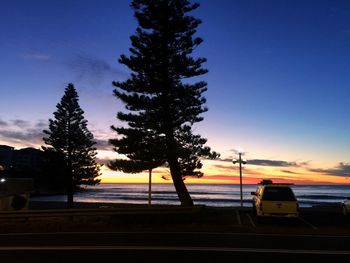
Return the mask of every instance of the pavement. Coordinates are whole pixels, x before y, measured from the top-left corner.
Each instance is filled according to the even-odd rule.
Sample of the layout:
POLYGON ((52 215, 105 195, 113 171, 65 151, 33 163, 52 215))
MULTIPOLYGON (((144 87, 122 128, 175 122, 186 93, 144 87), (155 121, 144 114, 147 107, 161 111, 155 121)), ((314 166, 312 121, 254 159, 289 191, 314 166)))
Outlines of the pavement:
POLYGON ((128 262, 138 262, 142 260, 146 262, 183 261, 204 261, 243 260, 247 261, 256 260, 263 262, 293 262, 306 259, 314 261, 345 259, 350 258, 350 236, 298 235, 291 235, 211 232, 154 232, 73 232, 0 234, 0 258, 5 262, 72 262, 76 261, 85 262, 124 260, 128 262))
POLYGON ((350 258, 350 217, 345 217, 336 209, 322 208, 302 209, 299 218, 268 218, 258 223, 250 208, 220 208, 199 206, 194 208, 172 207, 143 207, 100 208, 35 210, 11 212, 0 212, 0 257, 3 262, 89 262, 117 260, 156 262, 172 260, 204 261, 233 260, 258 260, 262 262, 293 262, 300 260, 320 261, 324 260, 345 259, 350 258))
POLYGON ((15 233, 36 232, 40 233, 51 232, 67 232, 78 231, 83 232, 138 231, 151 231, 162 232, 166 231, 211 232, 236 233, 293 234, 332 235, 350 235, 350 218, 342 215, 340 211, 335 208, 323 207, 301 209, 299 218, 267 218, 262 221, 257 221, 250 208, 242 208, 238 207, 232 208, 198 206, 193 208, 186 208, 175 206, 156 206, 152 207, 142 206, 135 207, 74 209, 34 210, 11 212, 0 212, 0 233, 15 233))

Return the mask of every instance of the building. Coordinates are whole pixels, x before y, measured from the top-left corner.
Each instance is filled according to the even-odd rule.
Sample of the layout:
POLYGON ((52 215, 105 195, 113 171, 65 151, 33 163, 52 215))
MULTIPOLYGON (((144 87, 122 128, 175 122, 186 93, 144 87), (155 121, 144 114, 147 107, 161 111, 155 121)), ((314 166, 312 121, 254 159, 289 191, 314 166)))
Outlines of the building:
POLYGON ((31 178, 40 172, 42 168, 43 158, 43 151, 37 149, 31 148, 27 148, 16 150, 13 147, 5 145, 0 145, 0 160, 1 172, 0 176, 13 177, 13 178, 18 177, 29 177, 31 178))
POLYGON ((40 150, 32 148, 25 148, 23 149, 15 150, 13 156, 12 167, 13 165, 13 172, 16 178, 17 177, 33 177, 33 175, 35 175, 39 173, 42 168, 43 156, 43 152, 40 150))
POLYGON ((12 147, 4 145, 0 145, 0 179, 6 179, 9 183, 8 179, 31 179, 34 189, 33 194, 63 193, 66 188, 66 182, 62 170, 62 165, 61 165, 53 160, 49 160, 47 155, 42 150, 31 148, 15 149, 12 147))
POLYGON ((34 191, 34 179, 39 175, 42 168, 43 156, 43 151, 32 148, 27 148, 16 150, 13 147, 5 145, 0 145, 0 164, 1 168, 0 173, 0 211, 17 210, 27 209, 28 207, 30 194, 34 191))

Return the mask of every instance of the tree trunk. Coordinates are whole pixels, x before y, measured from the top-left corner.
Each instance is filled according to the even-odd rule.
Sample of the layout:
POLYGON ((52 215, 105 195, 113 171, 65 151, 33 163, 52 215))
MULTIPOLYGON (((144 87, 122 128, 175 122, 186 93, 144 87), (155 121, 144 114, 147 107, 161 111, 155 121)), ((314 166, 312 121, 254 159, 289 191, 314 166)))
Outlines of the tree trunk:
POLYGON ((68 176, 67 193, 67 208, 69 209, 74 207, 74 198, 73 200, 74 193, 73 178, 71 170, 69 171, 68 172, 68 176))
POLYGON ((171 166, 171 163, 169 159, 169 163, 171 174, 175 188, 182 206, 193 206, 194 204, 192 199, 189 193, 183 180, 180 172, 178 168, 178 163, 175 159, 175 161, 171 166))
POLYGON ((167 147, 168 163, 169 165, 172 178, 176 191, 182 206, 194 206, 193 201, 187 189, 182 177, 179 165, 176 154, 174 152, 175 146, 174 139, 170 137, 170 139, 168 136, 167 141, 167 147))
POLYGON ((67 134, 68 139, 67 143, 68 153, 68 178, 67 197, 67 208, 73 208, 74 204, 73 196, 74 194, 73 178, 72 161, 72 153, 71 144, 72 140, 71 125, 71 115, 69 111, 68 116, 68 129, 67 134))

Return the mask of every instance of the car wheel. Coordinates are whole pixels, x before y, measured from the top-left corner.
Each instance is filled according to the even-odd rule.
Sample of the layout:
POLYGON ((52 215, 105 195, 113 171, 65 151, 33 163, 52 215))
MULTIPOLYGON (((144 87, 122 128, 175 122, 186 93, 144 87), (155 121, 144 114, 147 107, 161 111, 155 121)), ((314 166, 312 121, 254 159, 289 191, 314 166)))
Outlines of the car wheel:
POLYGON ((345 216, 349 215, 348 214, 348 213, 347 209, 345 205, 342 205, 342 214, 345 216))

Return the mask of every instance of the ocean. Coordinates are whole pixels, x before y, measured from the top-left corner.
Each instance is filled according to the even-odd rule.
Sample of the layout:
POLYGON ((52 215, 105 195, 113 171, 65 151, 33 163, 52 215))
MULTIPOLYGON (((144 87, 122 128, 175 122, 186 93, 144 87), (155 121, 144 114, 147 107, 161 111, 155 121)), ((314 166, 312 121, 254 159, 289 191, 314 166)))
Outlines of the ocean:
MULTIPOLYGON (((99 185, 87 187, 84 191, 75 194, 74 199, 77 202, 112 203, 125 204, 148 204, 148 184, 128 184, 104 183, 99 185)), ((192 198, 196 205, 203 205, 219 207, 223 207, 240 206, 240 185, 218 184, 186 184, 192 198)), ((301 207, 310 207, 316 205, 334 205, 338 204, 350 196, 350 185, 291 185, 292 188, 298 200, 301 207)), ((152 204, 165 205, 167 204, 176 205, 180 204, 173 184, 152 184, 152 204)), ((257 185, 243 185, 243 205, 246 207, 252 207, 252 199, 251 192, 256 190, 257 185)), ((36 201, 66 201, 66 196, 62 195, 56 195, 52 196, 40 196, 32 197, 31 200, 36 201)))

